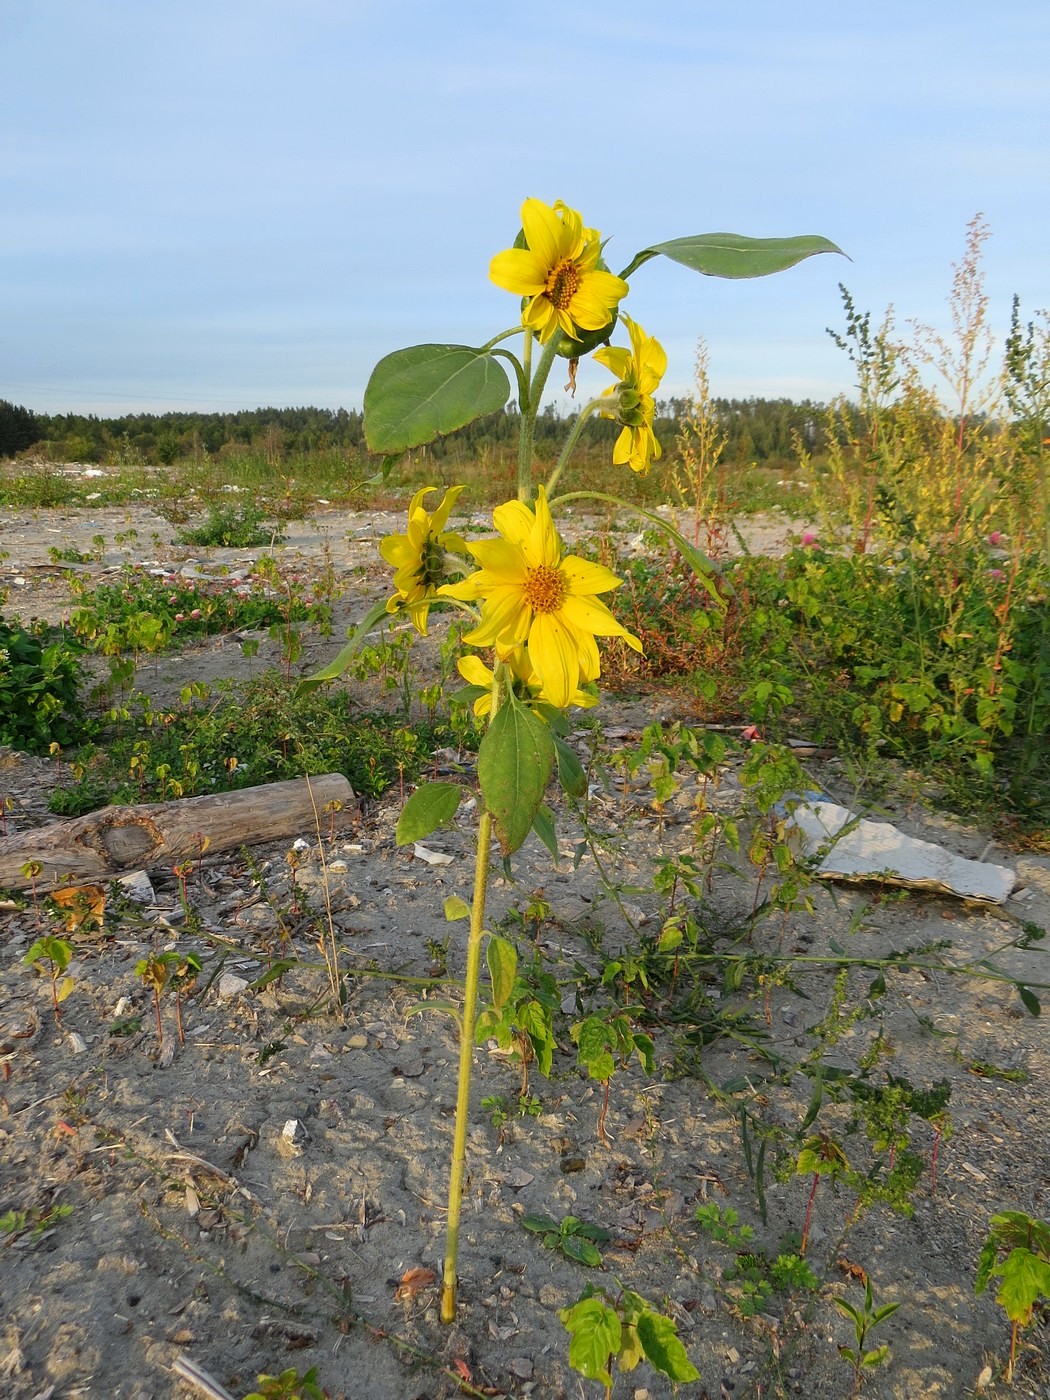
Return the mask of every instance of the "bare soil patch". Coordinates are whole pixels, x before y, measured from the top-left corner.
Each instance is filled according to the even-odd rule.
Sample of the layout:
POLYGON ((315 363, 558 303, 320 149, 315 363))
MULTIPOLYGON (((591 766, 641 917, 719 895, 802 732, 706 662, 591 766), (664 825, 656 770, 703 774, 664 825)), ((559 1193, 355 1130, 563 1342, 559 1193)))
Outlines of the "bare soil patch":
MULTIPOLYGON (((315 1366, 330 1395, 437 1400, 469 1381, 475 1394, 552 1398, 601 1393, 567 1367, 567 1336, 557 1316, 590 1282, 626 1285, 672 1316, 702 1380, 680 1392, 705 1398, 848 1397, 853 1382, 835 1347, 853 1340, 831 1299, 864 1297, 850 1263, 866 1270, 878 1300, 903 1303, 879 1334, 893 1353, 864 1386, 870 1397, 1050 1396, 1050 1349, 1045 1318, 1029 1331, 1014 1387, 999 1382, 1010 1326, 990 1295, 973 1297, 974 1264, 991 1214, 1005 1208, 1050 1215, 1050 1058, 1043 1022, 1026 1015, 1012 987, 933 971, 890 974, 879 1010, 892 1072, 924 1086, 948 1079, 952 1133, 938 1147, 935 1191, 929 1168, 934 1134, 916 1139, 928 1162, 909 1219, 880 1206, 856 1217, 850 1192, 820 1187, 807 1257, 823 1281, 819 1294, 774 1295, 753 1317, 742 1316, 732 1254, 697 1225, 698 1204, 733 1206, 768 1256, 804 1219, 809 1180, 766 1181, 763 1223, 735 1115, 705 1087, 752 1073, 759 1110, 761 1062, 737 1039, 687 1043, 680 1028, 655 1024, 657 1074, 647 1078, 636 1062, 613 1078, 605 1147, 596 1133, 602 1092, 560 1051, 550 1080, 530 1078, 540 1112, 494 1124, 482 1097, 518 1101, 521 1068, 489 1044, 476 1052, 458 1323, 443 1328, 436 1313, 458 1044, 449 1016, 419 1006, 442 996, 414 979, 462 976, 463 925, 444 922, 443 900, 471 893, 471 814, 427 843, 451 861, 433 865, 393 843, 401 798, 393 791, 336 838, 306 829, 293 882, 285 842, 236 857, 204 857, 188 878, 185 904, 174 871, 151 871, 155 903, 110 907, 102 934, 75 939, 74 988, 56 1025, 47 979, 32 977, 21 960, 39 931, 35 909, 0 908, 0 1214, 24 1212, 27 1226, 0 1234, 0 1394, 13 1400, 108 1395, 120 1400, 199 1395, 171 1372, 176 1356, 190 1356, 237 1396, 253 1388, 258 1373, 315 1366), (204 966, 179 1045, 173 1006, 165 1001, 162 1045, 137 960, 164 948, 198 955, 204 966), (612 1232, 599 1272, 547 1250, 520 1225, 524 1212, 577 1216, 612 1232), (339 1015, 328 1010, 316 929, 330 916, 350 991, 339 1015), (251 990, 270 960, 296 956, 301 964, 264 988, 251 990)), ((490 928, 540 894, 550 907, 535 946, 565 990, 564 1015, 575 1018, 575 982, 660 921, 651 875, 660 857, 693 850, 697 788, 687 783, 665 813, 643 782, 594 792, 590 817, 608 841, 607 869, 634 892, 612 899, 591 854, 574 870, 571 854, 582 833, 558 801, 559 863, 531 838, 492 890, 490 928)), ((818 888, 815 911, 760 926, 770 951, 877 956, 949 939, 951 959, 972 960, 1016 935, 1020 919, 1050 926, 1050 859, 988 848, 987 834, 918 810, 888 814, 911 833, 1014 866, 1019 890, 1001 910, 918 893, 873 900, 870 889, 818 888), (872 905, 856 933, 846 933, 861 904, 872 905)), ((100 569, 128 556, 113 536, 137 528, 133 558, 178 565, 168 524, 145 510, 0 517, 12 616, 53 618, 68 605, 68 586, 46 554, 53 539, 86 550, 97 532, 107 536, 100 569)), ((398 521, 331 514, 287 534, 308 567, 327 550, 345 584, 341 623, 360 617, 383 586, 374 543, 398 521)), ((757 1025, 776 1051, 799 1058, 832 993, 832 971, 799 963, 793 986, 771 986, 757 1025)), ((55 764, 10 753, 1 760, 0 787, 14 802, 8 829, 43 825, 55 764)), ((243 673, 241 647, 217 642, 142 670, 145 690, 243 673)), ((651 720, 680 718, 673 695, 602 701, 609 759, 651 720)), ((756 885, 723 871, 704 898, 704 918, 729 928, 749 914, 756 885)), ((800 1076, 762 1109, 787 1127, 803 1120, 813 1084, 800 1076)), ((847 1029, 828 1058, 856 1071, 875 1034, 871 1019, 847 1029)), ((616 1381, 615 1396, 664 1397, 672 1391, 645 1366, 616 1381)), ((1035 948, 1003 960, 1013 975, 1046 982, 1046 957, 1035 948)), ((839 800, 856 804, 833 760, 813 767, 813 778, 839 800)), ((739 795, 738 766, 727 762, 713 800, 731 804, 739 795)), ((238 552, 208 551, 203 566, 236 564, 238 552)), ((842 1132, 846 1112, 833 1108, 818 1123, 842 1132)), ((872 977, 863 970, 849 984, 852 1005, 872 977)), ((335 647, 329 641, 302 659, 307 668, 335 647)))

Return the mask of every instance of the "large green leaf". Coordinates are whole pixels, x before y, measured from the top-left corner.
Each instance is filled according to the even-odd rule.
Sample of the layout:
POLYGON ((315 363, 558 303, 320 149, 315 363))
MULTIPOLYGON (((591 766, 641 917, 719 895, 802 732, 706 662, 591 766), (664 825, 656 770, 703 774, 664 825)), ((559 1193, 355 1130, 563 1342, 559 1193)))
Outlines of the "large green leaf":
POLYGON ((463 346, 427 344, 396 351, 380 360, 373 371, 364 394, 364 423, 366 440, 371 451, 394 454, 432 441, 504 406, 511 394, 509 377, 492 353, 463 346))
POLYGON ((498 710, 479 747, 477 772, 485 807, 492 816, 498 840, 506 857, 517 850, 528 835, 540 806, 554 764, 554 747, 548 727, 525 706, 510 699, 498 710))
POLYGON ((624 279, 653 256, 661 255, 703 274, 728 279, 754 278, 782 271, 815 254, 828 252, 841 254, 842 250, 825 238, 815 235, 760 239, 726 233, 710 233, 669 240, 640 251, 621 275, 624 279))
POLYGON ((464 790, 461 784, 446 782, 430 782, 422 785, 407 799, 400 815, 395 834, 396 845, 401 846, 421 840, 439 828, 451 822, 455 815, 464 790))

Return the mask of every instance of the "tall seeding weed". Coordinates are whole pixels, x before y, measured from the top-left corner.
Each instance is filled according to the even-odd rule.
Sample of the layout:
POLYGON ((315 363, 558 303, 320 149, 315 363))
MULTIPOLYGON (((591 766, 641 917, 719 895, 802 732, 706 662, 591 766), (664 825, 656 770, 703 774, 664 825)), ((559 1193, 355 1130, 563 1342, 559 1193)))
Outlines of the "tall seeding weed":
POLYGON ((667 581, 637 567, 621 604, 644 640, 652 671, 704 671, 703 695, 724 709, 727 689, 780 693, 815 736, 850 746, 870 762, 888 755, 946 785, 953 800, 1003 800, 1020 816, 1044 823, 1050 798, 1050 624, 1047 603, 1050 586, 1050 323, 1045 313, 1023 326, 1016 300, 1001 371, 990 372, 994 347, 979 261, 987 227, 978 216, 969 225, 965 254, 955 269, 950 302, 951 336, 915 325, 909 342, 898 335, 891 311, 876 327, 842 287, 846 330, 831 333, 856 368, 858 401, 834 403, 828 411, 827 453, 816 459, 798 447, 814 526, 787 557, 726 559, 732 540, 732 474, 723 461, 701 347, 692 417, 684 418, 668 487, 686 513, 693 539, 724 563, 723 588, 730 602, 722 615, 699 598, 672 597, 675 627, 660 626, 659 646, 650 647, 651 629, 667 599, 667 581))

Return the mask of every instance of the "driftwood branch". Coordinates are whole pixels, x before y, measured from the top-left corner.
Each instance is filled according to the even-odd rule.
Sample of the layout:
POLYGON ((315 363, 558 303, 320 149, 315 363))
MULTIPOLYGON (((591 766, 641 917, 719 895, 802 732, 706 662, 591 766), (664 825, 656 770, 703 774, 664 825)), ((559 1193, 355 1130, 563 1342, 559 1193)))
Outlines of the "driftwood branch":
POLYGON ((130 869, 142 869, 197 859, 200 855, 300 835, 338 829, 355 816, 357 805, 350 783, 341 773, 330 774, 162 803, 107 807, 71 820, 0 839, 0 886, 11 888, 51 889, 73 880, 103 880, 130 869), (31 862, 41 866, 33 880, 22 872, 31 862))

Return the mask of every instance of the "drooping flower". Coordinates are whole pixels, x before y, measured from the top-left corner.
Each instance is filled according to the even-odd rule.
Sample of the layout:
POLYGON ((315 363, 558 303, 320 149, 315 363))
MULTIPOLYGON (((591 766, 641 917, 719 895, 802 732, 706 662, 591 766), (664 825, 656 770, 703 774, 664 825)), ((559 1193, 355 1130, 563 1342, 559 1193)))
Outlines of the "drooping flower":
POLYGON ((666 353, 658 341, 647 335, 640 326, 624 314, 620 318, 629 331, 632 351, 619 347, 606 347, 595 352, 594 358, 611 370, 621 382, 605 391, 604 396, 616 400, 608 409, 600 409, 601 416, 618 420, 624 426, 613 449, 613 465, 627 464, 635 471, 644 475, 648 470, 651 459, 658 459, 663 453, 653 429, 655 406, 653 395, 667 367, 666 353))
POLYGON ((600 233, 584 226, 581 215, 558 200, 552 208, 536 198, 525 199, 521 212, 525 248, 510 248, 494 256, 490 265, 490 277, 499 287, 528 299, 522 313, 522 324, 535 332, 544 344, 560 329, 572 339, 579 339, 580 331, 597 331, 611 324, 618 304, 629 290, 627 282, 598 266, 601 252, 600 233))
POLYGON ((459 534, 444 530, 451 509, 464 486, 448 487, 436 511, 428 513, 423 505, 424 497, 439 488, 425 486, 414 495, 409 507, 407 534, 385 536, 380 545, 381 556, 396 570, 393 581, 396 592, 387 602, 387 612, 392 613, 407 609, 412 624, 421 635, 427 635, 427 620, 429 608, 441 586, 450 580, 445 558, 447 550, 466 555, 467 545, 459 534))
POLYGON ((534 674, 551 705, 561 710, 573 702, 581 683, 596 680, 601 671, 596 636, 618 636, 639 652, 642 644, 615 619, 597 596, 618 586, 621 581, 604 566, 564 553, 542 486, 533 510, 518 500, 496 507, 492 518, 501 538, 471 542, 467 547, 481 568, 460 583, 443 588, 443 594, 466 600, 482 599, 481 623, 462 639, 475 647, 493 646, 504 656, 514 647, 524 645, 534 674))
MULTIPOLYGON (((536 675, 525 647, 517 646, 500 658, 510 672, 511 682, 517 698, 530 705, 538 706, 551 703, 536 675)), ((485 687, 485 693, 475 698, 473 708, 476 716, 481 718, 491 713, 494 672, 476 655, 472 653, 457 659, 457 666, 460 673, 470 684, 485 687)), ((598 704, 597 696, 578 687, 567 702, 583 709, 598 704)))

